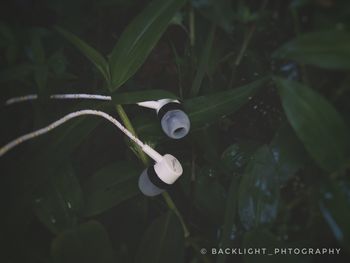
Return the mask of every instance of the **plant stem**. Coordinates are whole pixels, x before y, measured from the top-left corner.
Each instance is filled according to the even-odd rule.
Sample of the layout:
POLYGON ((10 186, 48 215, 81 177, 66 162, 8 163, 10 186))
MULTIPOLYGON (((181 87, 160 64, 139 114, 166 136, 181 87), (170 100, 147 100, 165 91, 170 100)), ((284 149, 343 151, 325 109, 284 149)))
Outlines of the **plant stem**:
POLYGON ((195 17, 192 5, 190 8, 189 15, 189 33, 190 45, 192 49, 195 45, 195 17))
MULTIPOLYGON (((168 207, 176 214, 180 221, 184 231, 184 235, 186 239, 190 234, 181 214, 170 196, 167 192, 163 192, 163 194, 162 195, 168 207)), ((133 126, 131 122, 126 113, 121 105, 116 105, 116 109, 121 119, 125 126, 133 135, 137 136, 137 135, 133 126)), ((139 146, 135 144, 135 146, 137 150, 137 154, 139 158, 146 167, 149 166, 149 159, 148 157, 142 150, 139 146)))
POLYGON ((233 67, 229 84, 229 89, 231 89, 233 85, 235 78, 236 74, 236 70, 240 63, 245 53, 251 39, 256 28, 256 25, 254 24, 250 26, 250 27, 245 35, 241 48, 238 54, 234 63, 233 67))
POLYGON ((184 236, 185 238, 189 237, 190 234, 188 229, 184 221, 182 216, 176 206, 169 194, 166 191, 162 193, 162 195, 165 201, 169 208, 170 209, 177 215, 183 228, 184 232, 184 236))
MULTIPOLYGON (((131 123, 131 122, 126 113, 121 105, 117 105, 116 108, 119 115, 125 126, 133 135, 137 136, 137 135, 133 126, 131 123)), ((147 166, 149 165, 149 160, 147 156, 138 145, 134 144, 136 148, 137 154, 137 155, 144 165, 147 166)))
POLYGON ((245 37, 239 53, 235 61, 235 66, 238 66, 240 63, 246 50, 251 39, 256 28, 256 26, 254 23, 253 26, 252 24, 248 30, 248 31, 245 35, 245 37))
MULTIPOLYGON (((245 35, 241 48, 238 54, 234 64, 233 67, 229 84, 229 89, 231 89, 235 80, 237 67, 239 66, 249 44, 254 33, 256 28, 256 23, 252 24, 245 35)), ((265 9, 267 4, 269 0, 264 0, 266 1, 263 1, 260 8, 260 12, 261 12, 265 9)))

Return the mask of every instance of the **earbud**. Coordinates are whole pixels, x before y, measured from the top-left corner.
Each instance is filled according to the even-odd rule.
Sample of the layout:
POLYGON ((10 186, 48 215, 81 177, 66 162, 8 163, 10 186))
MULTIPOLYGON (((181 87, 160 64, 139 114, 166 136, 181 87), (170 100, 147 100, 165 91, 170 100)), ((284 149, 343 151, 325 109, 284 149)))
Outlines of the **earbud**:
POLYGON ((165 134, 169 137, 173 139, 180 139, 187 135, 190 129, 190 121, 186 113, 184 112, 180 103, 178 100, 164 99, 156 101, 150 101, 138 103, 139 106, 155 109, 157 112, 158 117, 161 123, 161 126, 165 134))
POLYGON ((173 156, 169 154, 165 154, 160 161, 157 161, 155 165, 148 168, 143 171, 139 178, 138 184, 140 190, 144 195, 149 196, 155 196, 160 194, 164 191, 170 188, 173 183, 182 175, 183 170, 181 165, 179 161, 173 156))
MULTIPOLYGON (((190 129, 190 121, 187 115, 183 110, 179 101, 170 99, 163 99, 155 101, 147 101, 136 103, 140 106, 156 110, 159 119, 161 123, 161 127, 167 136, 173 139, 180 139, 187 135, 190 129)), ((52 99, 90 99, 110 101, 112 100, 111 96, 98 95, 92 94, 54 94, 49 96, 52 99)), ((25 101, 36 100, 39 96, 35 94, 31 94, 25 96, 12 98, 6 101, 6 105, 9 105, 25 101)))
POLYGON ((96 110, 87 109, 70 113, 59 119, 47 126, 19 137, 0 148, 0 158, 9 151, 19 145, 27 141, 35 138, 49 132, 64 123, 74 118, 85 115, 93 115, 101 117, 109 121, 113 124, 141 148, 144 153, 145 153, 156 162, 154 166, 147 168, 140 176, 138 184, 141 192, 148 196, 154 196, 159 194, 170 187, 182 174, 183 170, 179 161, 173 156, 169 154, 162 155, 155 150, 150 146, 144 143, 126 128, 117 120, 105 112, 96 110))

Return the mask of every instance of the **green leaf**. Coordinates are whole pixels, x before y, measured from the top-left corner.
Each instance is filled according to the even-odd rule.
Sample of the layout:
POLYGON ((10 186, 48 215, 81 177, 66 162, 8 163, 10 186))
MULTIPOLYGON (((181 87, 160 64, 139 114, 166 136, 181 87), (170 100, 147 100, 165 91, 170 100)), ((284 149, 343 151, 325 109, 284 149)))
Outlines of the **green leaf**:
POLYGON ((290 123, 299 139, 302 141, 306 149, 319 166, 328 172, 332 172, 342 167, 349 158, 350 148, 349 130, 342 118, 331 104, 323 97, 313 90, 299 83, 292 81, 279 78, 275 78, 276 82, 282 102, 284 110, 290 123))
POLYGON ((168 25, 178 10, 185 4, 186 0, 153 0, 129 25, 121 35, 119 40, 113 50, 110 57, 110 63, 112 79, 112 87, 109 88, 113 91, 117 89, 127 81, 139 69, 166 29, 168 25))
MULTIPOLYGON (((191 122, 191 132, 218 121, 222 116, 234 113, 236 111, 248 101, 270 78, 264 78, 235 89, 219 92, 213 94, 200 96, 192 99, 186 100, 183 104, 185 111, 188 115, 191 122)), ((153 137, 158 137, 162 135, 158 120, 154 118, 155 119, 139 120, 140 124, 135 127, 140 134, 157 135, 153 137)))
POLYGON ((149 227, 143 237, 140 243, 135 262, 138 263, 161 263, 165 262, 170 263, 179 263, 184 262, 184 248, 185 244, 184 235, 181 224, 176 216, 172 212, 168 212, 154 221, 149 227))
POLYGON ((279 177, 281 184, 286 183, 286 181, 292 177, 300 168, 304 166, 307 160, 307 154, 303 145, 297 137, 291 127, 285 122, 276 132, 275 136, 270 144, 270 148, 277 164, 279 173, 279 177))
POLYGON ((235 89, 229 90, 208 95, 201 96, 185 101, 184 107, 190 119, 191 123, 191 128, 199 128, 202 126, 207 125, 219 120, 220 116, 231 114, 237 110, 247 102, 248 102, 250 97, 254 95, 258 90, 258 89, 266 83, 268 79, 264 77, 264 79, 259 80, 235 89))
POLYGON ((146 101, 157 100, 166 98, 173 99, 179 99, 178 97, 171 93, 167 91, 163 90, 146 90, 142 91, 138 91, 119 93, 115 93, 112 95, 112 99, 114 104, 134 104, 140 102, 146 101))
POLYGON ((196 96, 201 88, 201 84, 204 78, 206 71, 207 73, 209 59, 212 51, 213 41, 214 43, 215 29, 216 29, 215 25, 212 25, 205 44, 198 64, 198 68, 193 82, 191 90, 191 94, 192 96, 196 96))
POLYGON ((40 221, 54 233, 56 234, 62 231, 72 227, 77 223, 77 215, 82 206, 82 192, 78 181, 71 167, 65 166, 54 174, 50 176, 50 180, 41 187, 40 191, 36 193, 36 198, 33 205, 36 214, 40 221))
POLYGON ((220 183, 216 175, 217 171, 210 167, 203 167, 199 173, 198 177, 196 179, 196 183, 194 199, 196 207, 204 214, 213 222, 218 224, 222 224, 225 209, 226 191, 224 187, 220 183))
POLYGON ((75 263, 79 262, 90 263, 115 263, 112 247, 107 232, 101 224, 95 221, 90 221, 90 222, 83 224, 76 228, 62 233, 53 240, 51 248, 51 252, 54 262, 59 263, 75 263))
POLYGON ((269 148, 265 145, 258 149, 248 164, 239 187, 239 213, 242 224, 246 229, 250 229, 266 223, 271 223, 275 218, 277 214, 277 210, 279 199, 279 181, 276 164, 273 156, 269 148))
POLYGON ((142 169, 133 163, 123 162, 115 163, 103 168, 87 180, 83 185, 83 190, 85 198, 85 205, 83 213, 86 216, 91 216, 99 214, 107 210, 112 208, 120 203, 133 197, 140 193, 138 186, 138 177, 141 173, 142 169))
POLYGON ((91 61, 102 74, 107 83, 110 83, 110 78, 109 67, 108 63, 104 57, 96 50, 92 47, 76 36, 60 27, 55 27, 56 30, 61 34, 77 48, 91 61))
POLYGON ((309 64, 328 69, 350 69, 350 33, 339 31, 327 31, 325 32, 315 32, 302 35, 285 44, 272 54, 274 58, 291 59, 301 63, 309 64))
POLYGON ((350 251, 350 224, 349 226, 350 218, 350 185, 349 180, 342 179, 335 181, 329 181, 325 182, 321 185, 319 201, 319 207, 323 217, 327 223, 331 230, 335 238, 344 246, 350 251))

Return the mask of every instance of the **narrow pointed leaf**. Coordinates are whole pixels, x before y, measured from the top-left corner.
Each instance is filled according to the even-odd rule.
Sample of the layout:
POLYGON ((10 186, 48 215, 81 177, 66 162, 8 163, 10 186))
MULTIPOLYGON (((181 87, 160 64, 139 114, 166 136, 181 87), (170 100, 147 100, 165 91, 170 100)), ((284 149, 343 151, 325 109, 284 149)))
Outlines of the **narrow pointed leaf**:
POLYGON ((303 143, 306 149, 319 166, 327 171, 332 172, 342 167, 349 158, 350 146, 349 130, 342 118, 331 104, 323 97, 313 90, 297 82, 292 81, 279 78, 275 79, 282 101, 283 107, 288 119, 296 134, 303 143))
POLYGON ((197 95, 201 87, 202 82, 207 71, 209 59, 212 51, 213 41, 214 43, 215 29, 216 29, 215 25, 212 25, 201 55, 198 65, 198 69, 195 76, 192 86, 191 91, 191 95, 193 96, 197 95))
POLYGON ((112 85, 111 90, 113 91, 117 89, 127 81, 130 77, 136 73, 160 38, 176 13, 184 4, 187 0, 153 0, 129 25, 122 34, 112 52, 110 57, 110 61, 112 80, 112 85))
POLYGON ((73 34, 67 31, 60 27, 56 27, 56 30, 61 34, 77 48, 92 62, 101 73, 108 84, 110 80, 109 68, 108 63, 102 55, 95 49, 79 38, 73 34))
MULTIPOLYGON (((232 114, 249 101, 250 97, 254 96, 259 90, 261 88, 268 82, 269 78, 264 78, 235 89, 234 89, 201 96, 191 99, 185 101, 183 105, 185 110, 189 117, 191 122, 191 131, 202 128, 207 125, 217 122, 222 116, 232 114)), ((162 133, 158 122, 155 118, 153 121, 149 119, 145 120, 139 120, 140 123, 136 127, 141 134, 153 135, 157 135, 158 138, 162 133)))
POLYGON ((231 114, 237 110, 247 102, 248 102, 250 97, 251 97, 267 82, 267 78, 262 79, 235 89, 220 92, 208 95, 200 96, 189 100, 184 102, 184 107, 190 118, 192 127, 199 127, 208 124, 212 123, 218 120, 221 116, 231 114))

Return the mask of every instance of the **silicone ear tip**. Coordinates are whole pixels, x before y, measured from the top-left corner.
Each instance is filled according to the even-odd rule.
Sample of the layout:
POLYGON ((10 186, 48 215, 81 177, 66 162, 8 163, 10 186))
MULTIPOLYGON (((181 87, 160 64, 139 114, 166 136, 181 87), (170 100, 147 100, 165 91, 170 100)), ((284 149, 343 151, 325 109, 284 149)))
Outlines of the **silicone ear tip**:
POLYGON ((175 139, 180 139, 187 135, 190 129, 190 121, 186 113, 181 110, 177 109, 173 110, 170 110, 164 114, 164 115, 161 120, 161 125, 163 130, 166 134, 169 137, 175 139))
POLYGON ((160 194, 165 190, 163 189, 161 189, 156 186, 151 182, 147 173, 147 169, 145 169, 142 173, 139 178, 138 185, 140 190, 144 195, 152 197, 152 196, 156 196, 160 194))

